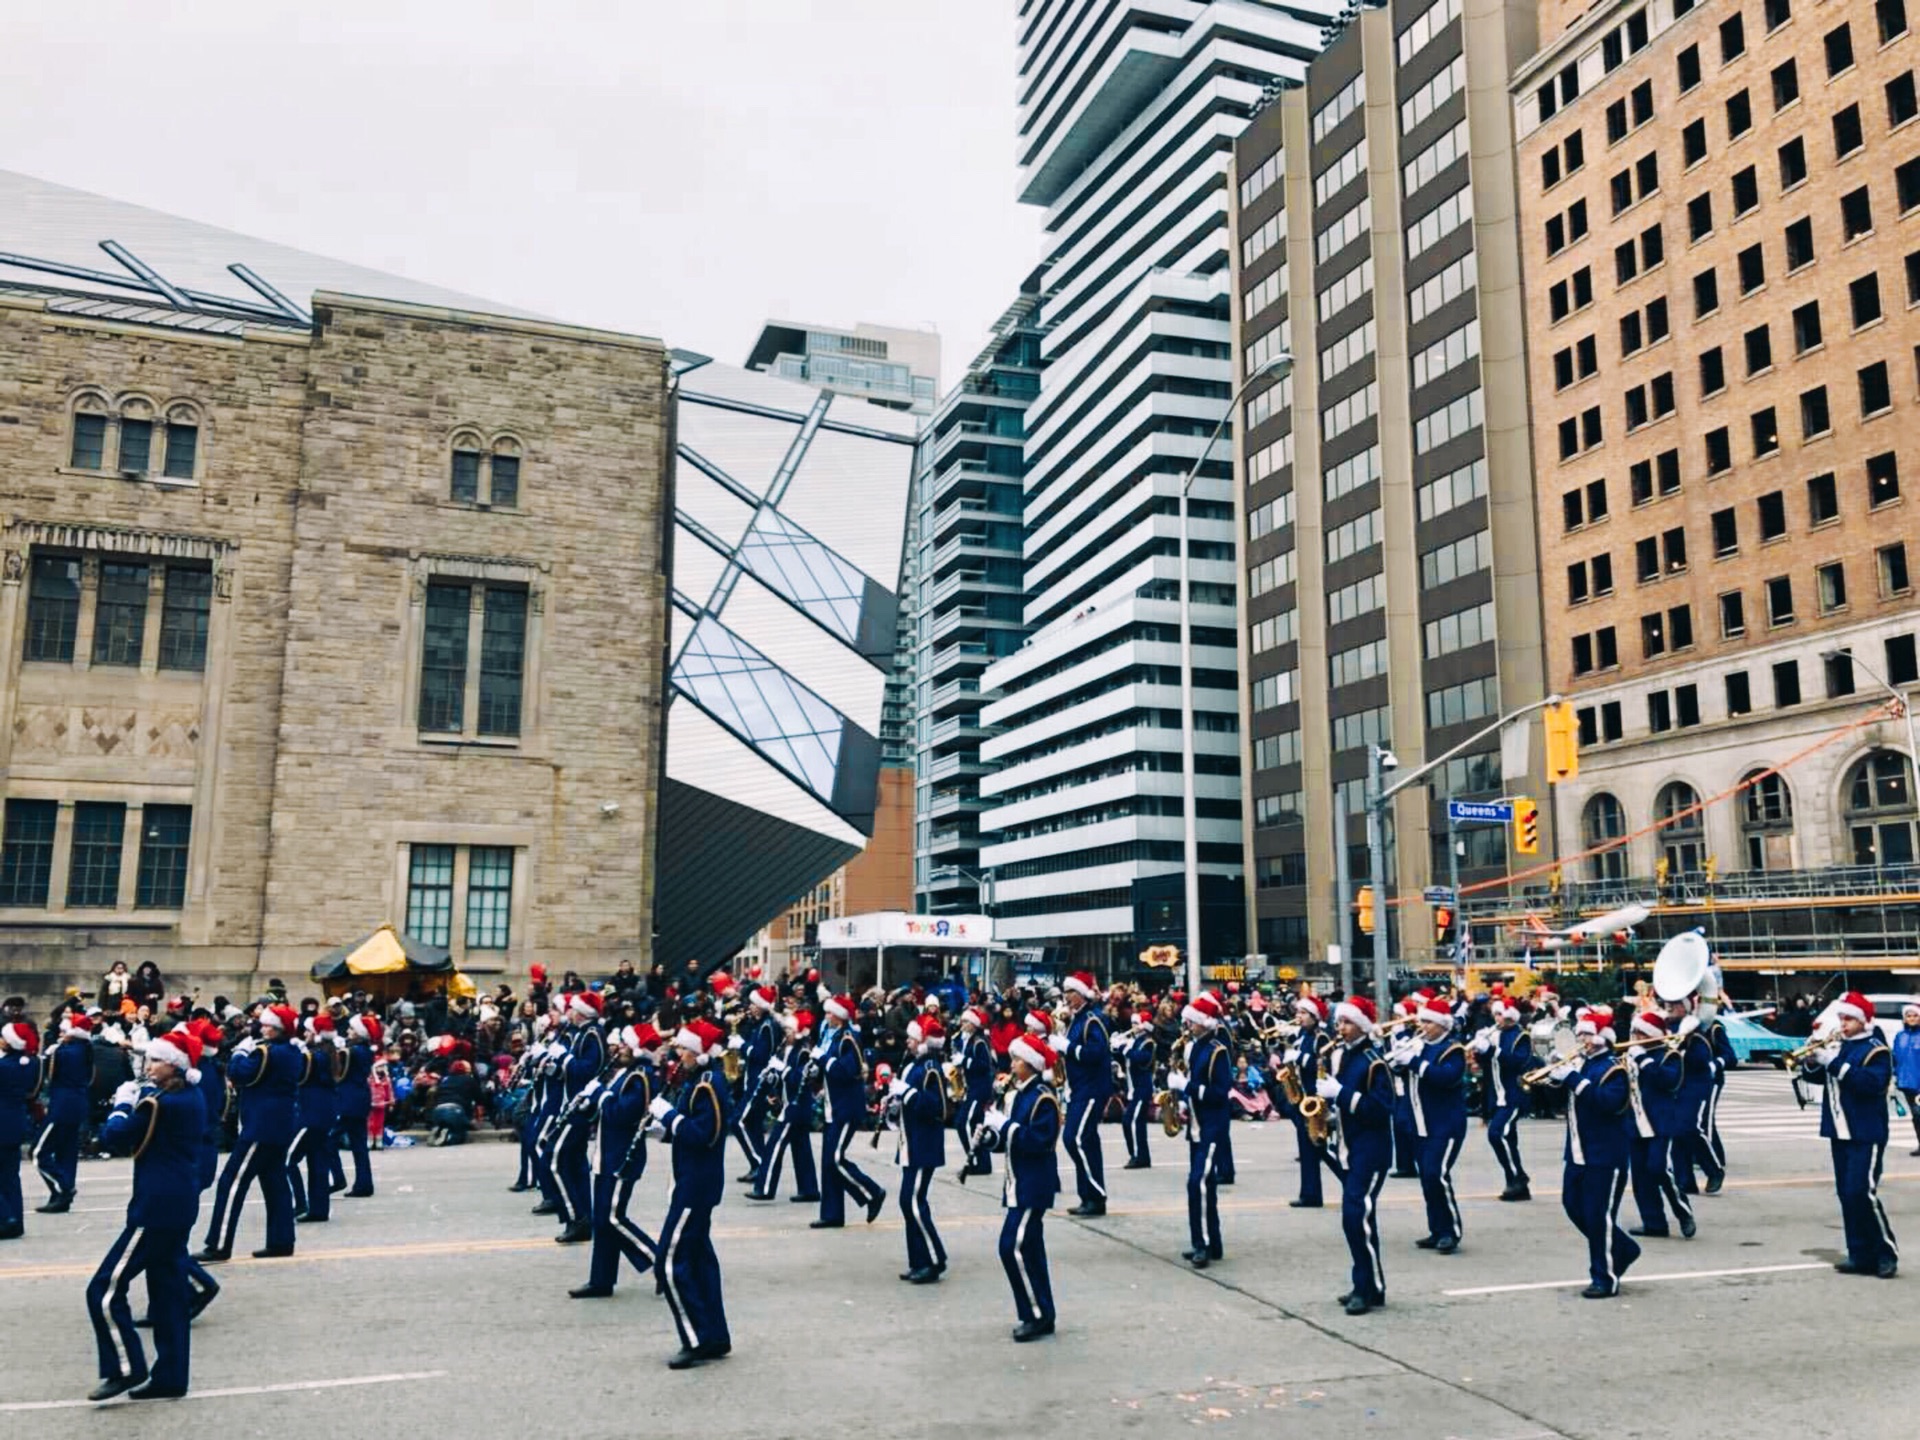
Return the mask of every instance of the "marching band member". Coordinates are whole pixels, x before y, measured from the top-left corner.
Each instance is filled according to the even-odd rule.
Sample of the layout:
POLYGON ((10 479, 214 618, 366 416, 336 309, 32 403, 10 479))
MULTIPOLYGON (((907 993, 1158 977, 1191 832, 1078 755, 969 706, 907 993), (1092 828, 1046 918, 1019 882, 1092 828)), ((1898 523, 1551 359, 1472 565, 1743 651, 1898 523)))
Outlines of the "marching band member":
POLYGON ((1892 1054, 1872 1025, 1875 1007, 1862 993, 1849 991, 1836 1004, 1839 1035, 1820 1048, 1800 1067, 1803 1077, 1823 1083, 1821 1135, 1829 1140, 1848 1256, 1834 1267, 1842 1273, 1895 1277, 1899 1253, 1878 1190, 1889 1133, 1887 1097, 1892 1078, 1892 1054))
POLYGON ((198 1215, 200 1189, 198 1152, 207 1121, 196 1068, 201 1046, 193 1035, 177 1032, 151 1040, 147 1053, 147 1088, 132 1080, 120 1086, 101 1138, 109 1152, 133 1154, 132 1192, 124 1227, 87 1287, 88 1309, 97 1340, 101 1380, 87 1398, 100 1403, 125 1393, 134 1399, 179 1398, 189 1390, 190 1298, 185 1269, 189 1238, 198 1215), (127 1291, 135 1278, 145 1272, 156 1355, 150 1369, 131 1312, 127 1291))
POLYGON ((968 1006, 960 1014, 962 1039, 961 1058, 966 1085, 966 1099, 956 1118, 956 1129, 965 1158, 963 1168, 966 1174, 992 1174, 991 1151, 972 1152, 970 1142, 994 1096, 995 1060, 988 1033, 990 1026, 986 1013, 977 1006, 968 1006))
POLYGON ((1618 1225, 1618 1210, 1628 1182, 1630 1084, 1626 1067, 1612 1056, 1612 1010, 1590 1006, 1577 1012, 1575 1028, 1582 1051, 1551 1068, 1545 1078, 1569 1090, 1562 1202, 1565 1213, 1589 1243, 1590 1284, 1581 1294, 1588 1299, 1611 1298, 1619 1293, 1621 1277, 1640 1256, 1642 1247, 1618 1225))
POLYGON ((552 997, 547 1029, 543 1032, 538 1059, 534 1063, 534 1103, 530 1119, 534 1130, 532 1176, 542 1198, 530 1211, 535 1215, 558 1215, 562 1213, 561 1188, 553 1166, 554 1153, 552 1142, 566 1098, 562 1070, 569 1051, 560 1030, 573 998, 568 992, 552 997))
POLYGON ((331 1017, 322 1012, 307 1020, 306 1068, 297 1093, 298 1128, 288 1154, 288 1175, 296 1223, 323 1223, 329 1221, 331 1198, 328 1153, 339 1114, 337 1088, 341 1066, 336 1066, 335 1026, 331 1017))
POLYGON ((1153 1016, 1150 1010, 1143 1009, 1133 1015, 1129 1031, 1113 1043, 1120 1055, 1125 1072, 1123 1130, 1129 1157, 1124 1168, 1129 1170, 1152 1168, 1148 1132, 1148 1117, 1154 1093, 1155 1048, 1152 1034, 1153 1016))
MULTIPOLYGON (((220 1152, 231 1093, 218 1054, 225 1035, 221 1026, 210 1018, 175 1027, 193 1036, 200 1044, 200 1059, 196 1068, 200 1078, 197 1083, 207 1120, 199 1142, 197 1179, 202 1194, 215 1188, 220 1166, 220 1152)), ((220 1295, 221 1287, 196 1256, 190 1253, 186 1257, 186 1274, 190 1292, 189 1321, 195 1319, 220 1295)))
POLYGON ((1392 1056, 1393 1067, 1406 1075, 1418 1148, 1418 1170, 1426 1206, 1428 1234, 1415 1245, 1449 1255, 1459 1248, 1463 1226, 1451 1175, 1466 1136, 1465 1047, 1452 1036, 1454 1013, 1443 997, 1431 997, 1418 1010, 1419 1033, 1398 1038, 1392 1056))
POLYGON ((1106 1018, 1098 1006, 1088 1003, 1100 999, 1100 992, 1090 972, 1076 972, 1065 978, 1064 989, 1070 1016, 1061 1051, 1065 1061, 1068 1087, 1065 1145, 1075 1167, 1079 1204, 1067 1212, 1071 1216, 1090 1218, 1105 1215, 1107 1202, 1099 1123, 1113 1089, 1112 1062, 1106 1018))
POLYGON ((1182 1021, 1191 1040, 1184 1072, 1171 1072, 1168 1087, 1183 1100, 1187 1113, 1186 1129, 1190 1158, 1187 1191, 1191 1246, 1183 1255, 1196 1270, 1224 1257, 1217 1202, 1218 1179, 1216 1168, 1220 1145, 1230 1123, 1229 1097, 1233 1066, 1224 1043, 1217 1034, 1223 1019, 1223 1008, 1215 994, 1201 993, 1182 1009, 1182 1021))
POLYGON ((945 1165, 946 1092, 938 1058, 946 1036, 932 1009, 907 1024, 907 1039, 912 1062, 889 1086, 889 1098, 898 1106, 900 1138, 896 1156, 903 1172, 899 1203, 905 1222, 908 1268, 899 1278, 914 1284, 937 1283, 947 1268, 947 1253, 935 1228, 927 1194, 934 1172, 945 1165))
POLYGON ((344 1193, 349 1198, 367 1198, 375 1194, 370 1165, 368 1121, 371 1111, 371 1078, 375 1061, 383 1039, 383 1027, 378 1018, 370 1014, 355 1014, 349 1023, 348 1067, 338 1089, 340 1126, 344 1130, 353 1165, 352 1183, 344 1193))
POLYGON ((813 1062, 825 1086, 826 1108, 821 1167, 820 1214, 809 1226, 814 1229, 843 1228, 845 1221, 845 1197, 849 1193, 866 1208, 868 1224, 876 1220, 886 1200, 884 1190, 847 1157, 846 1152, 866 1113, 864 1089, 864 1064, 857 1039, 849 1028, 857 1007, 847 995, 834 995, 824 1003, 825 1032, 813 1062))
POLYGON ((761 1175, 747 1198, 767 1202, 776 1198, 784 1157, 791 1151, 796 1192, 791 1198, 792 1203, 818 1203, 821 1197, 814 1167, 811 1136, 812 1092, 808 1084, 810 1042, 815 1024, 813 1014, 805 1010, 778 1016, 785 1035, 785 1049, 770 1061, 763 1075, 763 1086, 776 1087, 781 1099, 778 1121, 766 1148, 761 1175))
MULTIPOLYGON (((1299 1033, 1287 1047, 1284 1062, 1294 1067, 1303 1094, 1317 1093, 1323 1048, 1329 1043, 1320 1028, 1330 1013, 1325 1002, 1315 995, 1303 994, 1295 1000, 1295 1013, 1300 1025, 1299 1033)), ((1300 1169, 1300 1187, 1298 1197, 1289 1203, 1291 1208, 1322 1208, 1324 1200, 1321 1170, 1324 1152, 1311 1140, 1305 1119, 1294 1106, 1288 1104, 1285 1108, 1295 1131, 1297 1156, 1300 1169)))
POLYGON ((1695 1169, 1705 1175, 1704 1191, 1710 1195, 1719 1193, 1726 1177, 1712 1146, 1716 1070, 1721 1066, 1710 1038, 1702 1029, 1693 998, 1668 1003, 1667 1016, 1684 1060, 1684 1077, 1681 1096, 1689 1118, 1688 1132, 1674 1157, 1682 1190, 1689 1195, 1700 1192, 1695 1169))
POLYGON ((290 1040, 298 1020, 292 1008, 281 1003, 262 1006, 256 1021, 260 1033, 242 1040, 230 1057, 228 1078, 240 1096, 240 1128, 237 1144, 219 1178, 215 1204, 204 1248, 197 1257, 204 1264, 228 1260, 249 1186, 257 1179, 266 1215, 266 1243, 253 1258, 284 1258, 294 1253, 294 1224, 287 1156, 297 1130, 297 1089, 307 1061, 290 1040))
MULTIPOLYGON (((1649 1043, 1627 1053, 1633 1126, 1630 1155, 1631 1186, 1642 1223, 1628 1232, 1639 1237, 1665 1237, 1671 1233, 1666 1211, 1670 1206, 1684 1238, 1693 1238, 1697 1229, 1693 1210, 1674 1173, 1673 1148, 1688 1132, 1689 1118, 1681 1099, 1685 1059, 1670 1046, 1649 1043)), ((1655 1008, 1636 1013, 1629 1038, 1660 1042, 1667 1036, 1665 1017, 1655 1008)))
POLYGON ((46 1124, 32 1152, 37 1171, 49 1189, 49 1198, 36 1213, 55 1214, 68 1212, 74 1201, 81 1136, 91 1110, 90 1092, 93 1072, 92 1023, 84 1014, 73 1013, 62 1017, 58 1042, 47 1058, 43 1093, 46 1104, 46 1124))
MULTIPOLYGON (((1389 1065, 1395 1097, 1393 1112, 1393 1163, 1391 1173, 1394 1178, 1417 1178, 1418 1141, 1413 1124, 1413 1108, 1405 1073, 1389 1065)), ((1402 998, 1395 1006, 1395 1018, 1413 1019, 1422 1001, 1416 995, 1402 998)))
POLYGON ((1706 1148, 1719 1178, 1718 1184, 1710 1182, 1709 1193, 1717 1193, 1724 1180, 1728 1167, 1726 1150, 1718 1123, 1719 1104, 1727 1082, 1728 1071, 1739 1063, 1725 1026, 1718 1017, 1718 1003, 1701 1006, 1705 1016, 1702 1027, 1707 1036, 1715 1060, 1706 1115, 1706 1148))
POLYGON ((760 1084, 767 1066, 785 1039, 776 1014, 779 996, 771 986, 759 985, 748 992, 748 1002, 753 1020, 751 1031, 744 1037, 730 1037, 729 1048, 737 1038, 742 1059, 741 1088, 745 1101, 741 1109, 737 1135, 749 1161, 747 1174, 737 1177, 737 1183, 756 1183, 766 1161, 767 1123, 770 1095, 760 1084))
POLYGON ((591 1240, 592 1188, 589 1148, 590 1125, 577 1122, 591 1119, 590 1108, 584 1116, 571 1108, 591 1086, 596 1086, 606 1063, 605 1039, 599 1024, 605 1006, 601 996, 592 990, 571 995, 566 1012, 566 1056, 560 1070, 561 1115, 574 1114, 576 1124, 556 1124, 551 1136, 552 1166, 558 1189, 563 1230, 556 1240, 563 1245, 591 1240))
POLYGON ((667 1362, 670 1369, 689 1369, 731 1352, 730 1334, 724 1310, 719 1263, 711 1241, 711 1216, 723 1198, 726 1178, 725 1151, 731 1108, 727 1087, 716 1066, 726 1038, 719 1026, 697 1018, 677 1032, 672 1043, 679 1056, 681 1081, 673 1099, 657 1095, 649 1104, 650 1133, 671 1143, 673 1180, 669 1209, 659 1237, 657 1270, 678 1331, 682 1349, 667 1362))
POLYGON ((23 1021, 0 1026, 0 1241, 24 1236, 24 1201, 20 1178, 21 1148, 31 1133, 30 1105, 39 1088, 38 1036, 33 1026, 23 1021))
POLYGON ((627 1213, 632 1193, 646 1166, 646 1136, 643 1128, 657 1088, 654 1057, 664 1042, 651 1023, 619 1031, 609 1040, 613 1072, 592 1095, 595 1118, 592 1145, 592 1240, 587 1283, 568 1292, 571 1299, 606 1298, 614 1294, 623 1255, 640 1275, 653 1268, 658 1252, 656 1243, 627 1213))
POLYGON ((1378 1222, 1378 1198, 1393 1160, 1393 1119, 1396 1095, 1390 1068, 1374 1045, 1375 1008, 1368 998, 1355 995, 1338 1002, 1334 1010, 1337 1045, 1329 1052, 1326 1069, 1314 1088, 1334 1114, 1338 1159, 1330 1158, 1329 1166, 1342 1181, 1342 1227, 1351 1258, 1351 1289, 1337 1300, 1349 1315, 1358 1316, 1385 1304, 1384 1264, 1378 1222))
POLYGON ((1005 1110, 996 1105, 986 1111, 977 1143, 1004 1151, 1007 1157, 1003 1202, 1005 1211, 998 1252, 1010 1284, 1019 1322, 1011 1333, 1015 1343, 1025 1343, 1055 1332, 1056 1312, 1044 1239, 1044 1219, 1060 1188, 1055 1146, 1063 1125, 1059 1099, 1044 1077, 1052 1072, 1057 1056, 1043 1040, 1025 1034, 1014 1039, 1009 1050, 1012 1080, 1005 1110))
POLYGON ((1520 1023, 1520 1011, 1513 998, 1497 993, 1490 1003, 1495 1024, 1476 1035, 1471 1047, 1481 1058, 1486 1090, 1488 1115, 1487 1132, 1489 1144, 1503 1172, 1504 1187, 1499 1199, 1510 1202, 1531 1200, 1530 1181, 1520 1155, 1518 1121, 1527 1112, 1528 1102, 1521 1077, 1534 1067, 1532 1038, 1520 1023))

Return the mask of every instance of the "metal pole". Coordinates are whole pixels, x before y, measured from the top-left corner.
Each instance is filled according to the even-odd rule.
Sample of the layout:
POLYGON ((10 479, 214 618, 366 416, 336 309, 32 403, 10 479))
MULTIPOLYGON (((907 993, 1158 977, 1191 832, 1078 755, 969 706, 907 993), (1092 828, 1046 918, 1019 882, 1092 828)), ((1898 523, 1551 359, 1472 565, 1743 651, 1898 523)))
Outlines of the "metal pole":
POLYGON ((1353 994, 1353 922, 1347 817, 1341 807, 1337 787, 1335 787, 1334 824, 1336 907, 1336 930, 1340 950, 1339 965, 1339 980, 1340 992, 1343 997, 1353 994))
MULTIPOLYGON (((1189 492, 1193 477, 1191 473, 1180 489, 1178 519, 1181 619, 1181 675, 1183 794, 1184 883, 1187 995, 1198 995, 1200 987, 1200 932, 1199 867, 1195 759, 1195 731, 1189 541, 1189 492)), ((1192 469, 1196 472, 1211 450, 1220 430, 1218 425, 1192 469)))
MULTIPOLYGON (((1451 806, 1452 796, 1448 795, 1448 827, 1447 836, 1449 887, 1450 900, 1449 907, 1453 920, 1452 924, 1454 951, 1451 961, 1458 966, 1462 954, 1461 939, 1461 929, 1463 922, 1459 900, 1458 859, 1458 840, 1451 806)), ((1464 973, 1461 977, 1464 992, 1465 977, 1464 973)))
POLYGON ((1370 883, 1373 891, 1375 923, 1373 942, 1374 1000, 1378 1014, 1384 1022, 1391 1004, 1388 970, 1388 947, 1392 911, 1387 904, 1385 874, 1384 817, 1386 802, 1383 796, 1382 748, 1376 744, 1369 747, 1369 760, 1366 809, 1370 883))

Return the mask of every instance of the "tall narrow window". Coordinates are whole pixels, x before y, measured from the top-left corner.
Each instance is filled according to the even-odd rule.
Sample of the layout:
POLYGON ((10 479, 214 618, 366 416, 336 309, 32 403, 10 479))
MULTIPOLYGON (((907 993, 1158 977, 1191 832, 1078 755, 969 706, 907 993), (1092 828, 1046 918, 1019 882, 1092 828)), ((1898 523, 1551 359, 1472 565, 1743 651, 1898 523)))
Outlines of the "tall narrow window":
POLYGON ((0 842, 0 906, 41 908, 47 905, 59 803, 52 800, 8 799, 5 803, 4 840, 0 842))
POLYGON ((94 665, 136 666, 140 664, 146 618, 149 582, 148 566, 143 562, 108 561, 102 564, 95 616, 92 658, 94 665))
POLYGON ((32 560, 25 659, 29 661, 50 661, 70 663, 73 657, 80 601, 80 561, 73 557, 36 554, 32 560))
POLYGON ((481 456, 476 450, 456 449, 452 456, 451 483, 451 498, 457 501, 472 503, 479 500, 479 477, 481 456))
POLYGON ((513 507, 517 505, 520 461, 517 456, 496 453, 490 459, 490 504, 495 507, 513 507))
POLYGON ((70 908, 111 908, 117 906, 125 823, 125 805, 121 803, 77 802, 74 807, 74 820, 70 859, 67 903, 70 908))
POLYGON ((96 470, 103 468, 104 463, 107 420, 105 416, 94 414, 78 414, 73 417, 72 440, 70 452, 70 466, 75 469, 96 470))
POLYGON ((527 591, 520 589, 490 587, 485 591, 481 662, 478 731, 481 735, 514 736, 520 734, 526 633, 527 591))
POLYGON ((150 420, 123 417, 120 422, 119 450, 117 467, 120 471, 145 475, 150 467, 153 425, 150 420))
POLYGON ((143 810, 136 878, 136 908, 178 909, 184 904, 192 810, 188 805, 147 805, 143 810))
POLYGON ((413 938, 427 944, 445 947, 450 944, 453 893, 454 847, 450 845, 416 845, 411 846, 407 915, 407 933, 413 938))
POLYGON ((507 949, 510 943, 509 921, 514 851, 509 847, 475 847, 470 849, 466 914, 466 945, 468 949, 507 949))
POLYGON ((459 732, 463 725, 471 587, 463 583, 433 582, 428 587, 425 608, 425 626, 418 723, 421 730, 439 733, 459 732))
POLYGON ((205 669, 212 580, 210 568, 202 566, 168 565, 165 574, 158 665, 163 670, 201 671, 205 669))
POLYGON ((173 420, 166 425, 165 441, 164 474, 165 478, 192 480, 195 474, 199 431, 197 425, 173 420))

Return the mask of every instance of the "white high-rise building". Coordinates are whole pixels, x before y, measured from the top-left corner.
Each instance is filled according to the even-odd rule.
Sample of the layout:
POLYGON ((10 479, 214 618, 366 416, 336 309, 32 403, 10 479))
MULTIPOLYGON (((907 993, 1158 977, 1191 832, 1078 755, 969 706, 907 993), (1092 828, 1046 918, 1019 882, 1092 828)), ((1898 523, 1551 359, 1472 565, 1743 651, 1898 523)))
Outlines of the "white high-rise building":
MULTIPOLYGON (((1021 200, 1046 207, 1051 256, 1041 310, 1047 368, 1027 417, 1024 510, 1028 645, 984 671, 982 725, 1006 728, 980 748, 1002 767, 983 782, 981 867, 993 871, 997 933, 1008 939, 1068 946, 1074 962, 1106 970, 1154 926, 1135 925, 1136 882, 1183 869, 1177 508, 1180 483, 1231 398, 1227 183, 1233 141, 1274 84, 1300 82, 1337 0, 1280 5, 1254 0, 1021 0, 1019 8, 1021 200)), ((1230 440, 1222 440, 1192 493, 1198 804, 1202 876, 1243 874, 1237 726, 1235 538, 1230 440)))

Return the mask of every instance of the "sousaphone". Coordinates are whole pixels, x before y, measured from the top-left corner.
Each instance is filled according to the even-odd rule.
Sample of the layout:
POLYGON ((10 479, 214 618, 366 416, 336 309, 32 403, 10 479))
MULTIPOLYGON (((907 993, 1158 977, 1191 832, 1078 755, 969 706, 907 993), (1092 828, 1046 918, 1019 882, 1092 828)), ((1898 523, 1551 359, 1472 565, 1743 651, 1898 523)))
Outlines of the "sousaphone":
POLYGON ((1698 994, 1703 1001, 1718 999, 1718 982, 1712 971, 1710 947, 1703 931, 1695 930, 1675 936, 1663 945, 1653 966, 1652 985, 1654 993, 1661 1002, 1672 1003, 1684 1001, 1698 994))

